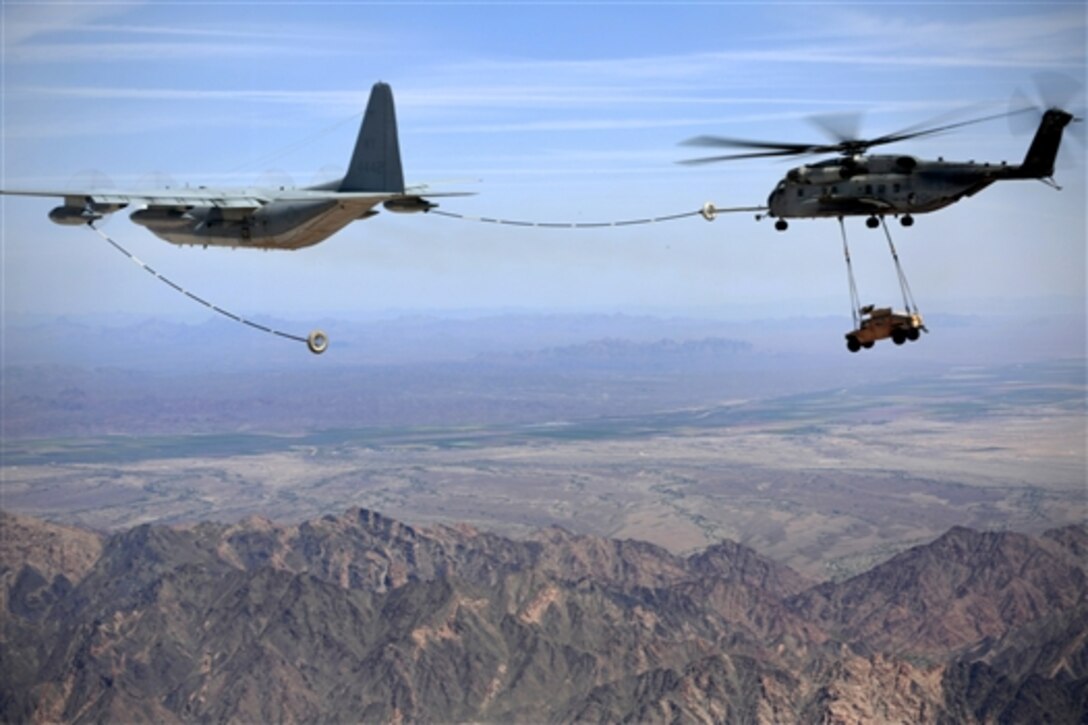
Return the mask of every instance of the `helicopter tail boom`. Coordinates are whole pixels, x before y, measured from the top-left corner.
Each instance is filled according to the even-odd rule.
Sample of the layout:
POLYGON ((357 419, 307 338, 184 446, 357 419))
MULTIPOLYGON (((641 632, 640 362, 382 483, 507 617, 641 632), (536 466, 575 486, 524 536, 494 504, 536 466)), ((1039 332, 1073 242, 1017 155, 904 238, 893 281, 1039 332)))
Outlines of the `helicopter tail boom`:
POLYGON ((1018 169, 1017 178, 1048 178, 1053 175, 1055 161, 1062 139, 1064 129, 1074 119, 1071 113, 1058 109, 1050 109, 1044 113, 1032 142, 1026 154, 1023 162, 1018 169))

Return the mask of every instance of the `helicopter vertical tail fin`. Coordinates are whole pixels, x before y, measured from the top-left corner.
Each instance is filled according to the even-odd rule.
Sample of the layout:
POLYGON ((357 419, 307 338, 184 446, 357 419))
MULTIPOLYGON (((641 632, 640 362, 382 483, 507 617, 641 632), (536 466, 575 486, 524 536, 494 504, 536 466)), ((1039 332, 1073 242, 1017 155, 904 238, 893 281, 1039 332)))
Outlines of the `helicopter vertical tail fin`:
POLYGON ((1050 109, 1044 113, 1032 142, 1019 169, 1020 175, 1026 178, 1047 178, 1053 175, 1055 161, 1062 139, 1064 129, 1074 119, 1071 113, 1058 109, 1050 109))
POLYGON ((393 97, 390 85, 380 82, 373 86, 348 171, 340 183, 339 191, 404 193, 404 186, 393 97))

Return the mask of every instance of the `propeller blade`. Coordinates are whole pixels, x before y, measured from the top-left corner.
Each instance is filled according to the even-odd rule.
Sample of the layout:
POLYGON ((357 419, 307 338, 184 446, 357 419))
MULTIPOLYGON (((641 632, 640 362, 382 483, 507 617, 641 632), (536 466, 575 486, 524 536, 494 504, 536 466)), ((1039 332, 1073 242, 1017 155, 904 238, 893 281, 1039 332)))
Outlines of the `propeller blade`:
POLYGON ((1075 79, 1060 73, 1049 71, 1037 72, 1033 77, 1038 97, 1044 109, 1057 108, 1067 110, 1082 88, 1075 79))
MULTIPOLYGON (((76 192, 82 192, 95 191, 108 192, 117 188, 111 177, 98 169, 83 169, 72 175, 69 179, 66 188, 76 192)), ((108 224, 114 214, 106 214, 94 223, 100 228, 108 224)))
POLYGON ((255 183, 256 188, 269 188, 290 189, 295 188, 295 184, 291 176, 285 171, 278 169, 267 169, 259 175, 255 183))
POLYGON ((333 164, 324 164, 315 173, 311 179, 310 186, 316 186, 333 182, 342 178, 345 173, 344 167, 333 164))
POLYGON ((165 172, 156 170, 148 172, 139 177, 136 186, 140 189, 148 189, 163 190, 175 188, 179 186, 175 179, 169 174, 165 172))

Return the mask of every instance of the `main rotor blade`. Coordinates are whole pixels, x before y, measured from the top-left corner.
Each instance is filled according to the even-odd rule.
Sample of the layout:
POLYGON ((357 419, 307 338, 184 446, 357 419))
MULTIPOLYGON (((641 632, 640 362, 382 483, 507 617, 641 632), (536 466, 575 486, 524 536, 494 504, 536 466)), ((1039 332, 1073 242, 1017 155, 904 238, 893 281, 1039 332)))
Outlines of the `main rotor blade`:
POLYGON ((1017 135, 1028 134, 1036 128, 1042 115, 1042 109, 1035 108, 1036 104, 1018 87, 1010 99, 1008 124, 1011 132, 1017 135), (1023 109, 1031 109, 1037 111, 1031 114, 1022 113, 1023 109))
POLYGON ((837 153, 847 155, 861 154, 873 147, 925 136, 939 134, 963 127, 1032 111, 1032 108, 1021 108, 1009 111, 956 122, 930 126, 916 124, 896 132, 870 139, 860 139, 853 137, 860 114, 828 114, 810 117, 809 120, 821 127, 829 134, 838 138, 839 142, 832 144, 805 144, 759 141, 707 135, 695 137, 681 143, 686 146, 756 149, 752 152, 692 159, 678 162, 687 165, 693 165, 743 159, 837 153))
POLYGON ((798 153, 804 153, 815 146, 810 144, 767 142, 716 136, 704 135, 688 139, 679 144, 685 146, 708 147, 745 148, 787 151, 798 153))
POLYGON ((964 121, 916 130, 908 130, 892 133, 863 142, 868 147, 887 144, 904 140, 943 133, 955 129, 1001 118, 1006 118, 1013 115, 1030 111, 1030 107, 981 117, 964 121))
POLYGON ((817 127, 829 137, 841 143, 857 141, 861 116, 861 112, 841 112, 811 115, 807 117, 808 122, 817 127))
POLYGON ((682 160, 676 163, 684 165, 698 165, 724 161, 758 158, 777 157, 803 155, 809 153, 816 153, 805 150, 797 151, 789 150, 758 152, 743 154, 737 154, 682 160))

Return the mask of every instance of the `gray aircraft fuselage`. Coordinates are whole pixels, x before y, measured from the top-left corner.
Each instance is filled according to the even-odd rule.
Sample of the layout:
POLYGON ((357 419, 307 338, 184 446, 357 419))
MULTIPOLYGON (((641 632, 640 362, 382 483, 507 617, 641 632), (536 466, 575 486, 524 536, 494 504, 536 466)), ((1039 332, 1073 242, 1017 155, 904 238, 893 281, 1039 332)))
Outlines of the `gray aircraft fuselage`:
POLYGON ((130 219, 166 241, 179 245, 186 245, 299 249, 319 243, 358 219, 369 217, 378 213, 370 208, 359 210, 358 205, 330 200, 310 201, 274 201, 254 211, 240 214, 234 210, 211 207, 196 207, 188 209, 144 209, 133 212, 130 219))

